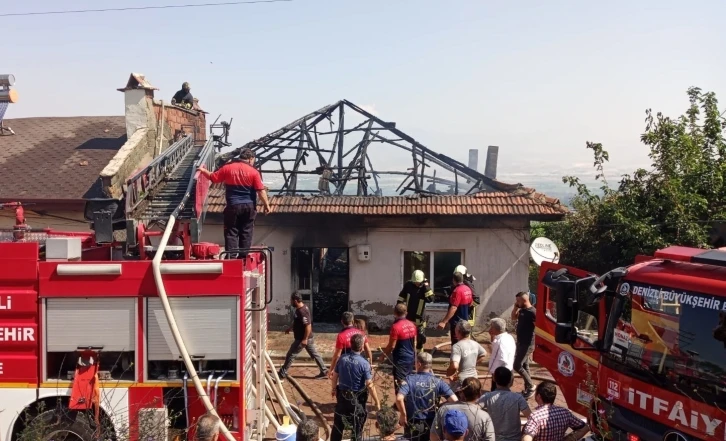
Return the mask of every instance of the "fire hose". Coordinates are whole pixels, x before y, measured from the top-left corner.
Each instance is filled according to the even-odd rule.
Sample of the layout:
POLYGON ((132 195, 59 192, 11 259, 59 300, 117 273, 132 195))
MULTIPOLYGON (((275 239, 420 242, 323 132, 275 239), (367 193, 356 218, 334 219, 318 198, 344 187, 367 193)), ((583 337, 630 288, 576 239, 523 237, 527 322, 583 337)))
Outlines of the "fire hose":
MULTIPOLYGON (((200 379, 192 361, 178 327, 165 290, 161 272, 161 262, 163 255, 176 221, 175 213, 170 216, 152 263, 153 274, 159 297, 176 344, 181 354, 188 373, 193 384, 207 411, 213 415, 219 417, 200 379)), ((224 436, 227 441, 237 441, 221 419, 220 418, 220 431, 224 436)))

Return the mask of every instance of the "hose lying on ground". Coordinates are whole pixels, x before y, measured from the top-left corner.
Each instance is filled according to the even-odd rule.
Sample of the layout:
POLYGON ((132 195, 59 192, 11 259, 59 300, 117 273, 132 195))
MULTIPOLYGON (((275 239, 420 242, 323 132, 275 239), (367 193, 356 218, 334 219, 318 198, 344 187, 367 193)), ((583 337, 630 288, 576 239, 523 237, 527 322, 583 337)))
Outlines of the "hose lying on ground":
POLYGON ((290 383, 297 391, 301 396, 308 406, 312 409, 316 416, 320 419, 323 424, 323 428, 326 434, 325 440, 330 439, 331 434, 332 434, 330 426, 328 424, 326 419, 318 407, 300 385, 293 377, 288 374, 286 378, 290 383))

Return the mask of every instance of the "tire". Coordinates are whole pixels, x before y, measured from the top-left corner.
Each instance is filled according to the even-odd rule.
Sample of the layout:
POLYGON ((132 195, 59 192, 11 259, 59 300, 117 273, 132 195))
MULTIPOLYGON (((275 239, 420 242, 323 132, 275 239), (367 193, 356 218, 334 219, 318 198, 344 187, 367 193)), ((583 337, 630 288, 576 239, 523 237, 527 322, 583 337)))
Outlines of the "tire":
POLYGON ((16 435, 14 439, 18 441, 94 441, 95 424, 90 413, 74 411, 63 407, 53 410, 45 411, 33 418, 22 432, 16 435))

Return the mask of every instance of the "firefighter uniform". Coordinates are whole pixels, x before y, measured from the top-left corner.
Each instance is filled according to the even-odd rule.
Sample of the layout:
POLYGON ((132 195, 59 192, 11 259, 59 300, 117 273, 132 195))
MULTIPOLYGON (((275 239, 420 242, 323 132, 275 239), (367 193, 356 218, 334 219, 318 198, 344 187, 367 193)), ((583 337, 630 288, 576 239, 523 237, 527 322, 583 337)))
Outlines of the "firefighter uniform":
POLYGON ((425 304, 433 302, 434 298, 434 294, 424 277, 422 271, 415 271, 411 281, 407 281, 403 286, 398 298, 397 303, 406 303, 408 312, 406 319, 415 323, 418 330, 416 350, 417 352, 422 350, 426 340, 425 334, 426 322, 424 318, 425 304), (415 283, 419 283, 418 287, 415 283))

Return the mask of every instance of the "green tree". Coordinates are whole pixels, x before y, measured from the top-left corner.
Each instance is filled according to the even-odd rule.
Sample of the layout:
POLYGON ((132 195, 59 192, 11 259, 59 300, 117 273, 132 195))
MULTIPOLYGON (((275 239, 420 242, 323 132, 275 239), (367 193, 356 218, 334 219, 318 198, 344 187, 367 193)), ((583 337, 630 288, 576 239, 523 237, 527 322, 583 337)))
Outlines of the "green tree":
POLYGON ((726 142, 723 134, 726 125, 714 92, 705 93, 694 87, 687 91, 690 105, 685 114, 675 119, 646 109, 645 130, 640 139, 650 149, 651 169, 637 169, 633 174, 623 175, 618 186, 611 186, 605 177, 605 166, 609 159, 608 153, 600 143, 588 142, 586 146, 594 155, 595 177, 599 184, 599 192, 594 192, 574 176, 564 176, 562 181, 577 191, 571 203, 573 211, 563 222, 534 225, 533 235, 545 235, 557 243, 561 253, 561 263, 578 267, 597 273, 602 273, 616 267, 632 264, 637 254, 649 254, 670 244, 706 248, 713 244, 712 232, 715 225, 726 220, 726 142))

